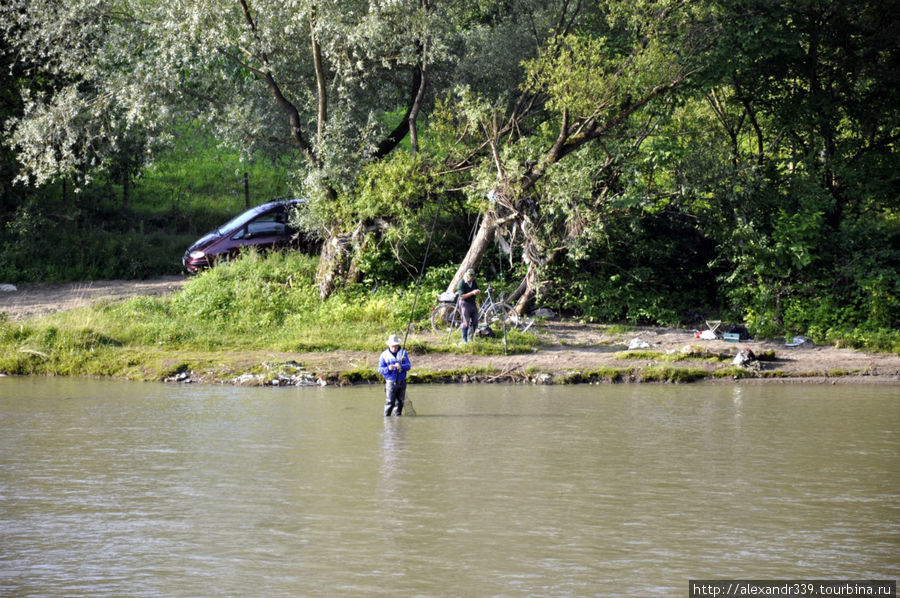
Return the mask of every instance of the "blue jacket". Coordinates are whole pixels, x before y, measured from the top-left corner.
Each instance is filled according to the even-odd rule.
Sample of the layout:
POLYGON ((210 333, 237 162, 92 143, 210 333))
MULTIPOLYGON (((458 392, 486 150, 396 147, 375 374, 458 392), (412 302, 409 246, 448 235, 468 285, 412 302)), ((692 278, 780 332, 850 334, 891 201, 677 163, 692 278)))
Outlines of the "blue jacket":
POLYGON ((380 356, 378 369, 380 374, 384 376, 385 380, 396 382, 406 381, 407 371, 412 367, 407 352, 401 348, 395 356, 388 348, 380 356), (390 366, 399 362, 401 366, 400 371, 387 368, 390 366))

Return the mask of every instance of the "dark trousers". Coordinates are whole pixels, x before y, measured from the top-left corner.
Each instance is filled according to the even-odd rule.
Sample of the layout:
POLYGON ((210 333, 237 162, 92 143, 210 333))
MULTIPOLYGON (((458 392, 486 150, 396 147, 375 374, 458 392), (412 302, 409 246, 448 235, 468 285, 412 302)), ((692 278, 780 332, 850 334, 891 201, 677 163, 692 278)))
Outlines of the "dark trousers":
POLYGON ((406 381, 394 382, 389 380, 385 382, 386 398, 384 412, 384 416, 390 416, 393 414, 397 416, 401 416, 404 405, 406 386, 406 381))
POLYGON ((468 342, 474 335, 477 328, 478 310, 477 305, 464 301, 460 301, 461 325, 461 333, 463 342, 468 342))

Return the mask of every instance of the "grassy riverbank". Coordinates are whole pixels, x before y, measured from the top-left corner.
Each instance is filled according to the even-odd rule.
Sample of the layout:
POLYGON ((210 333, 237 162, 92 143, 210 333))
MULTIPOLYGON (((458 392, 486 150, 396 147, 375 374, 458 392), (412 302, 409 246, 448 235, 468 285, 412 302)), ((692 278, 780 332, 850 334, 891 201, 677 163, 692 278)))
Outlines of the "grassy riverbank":
MULTIPOLYGON (((254 371, 254 365, 242 366, 240 355, 259 352, 284 353, 329 353, 337 350, 380 353, 387 335, 404 331, 411 317, 413 331, 406 346, 412 354, 458 351, 453 338, 437 337, 424 340, 415 331, 430 330, 429 317, 438 282, 447 274, 437 271, 424 280, 416 299, 416 288, 351 289, 340 291, 326 301, 319 300, 314 282, 316 258, 297 254, 261 256, 249 252, 244 258, 191 279, 178 293, 168 297, 134 297, 120 302, 94 304, 16 323, 0 316, 0 372, 19 375, 111 376, 138 379, 163 379, 186 369, 211 368, 214 363, 233 362, 223 367, 223 372, 254 371)), ((533 351, 539 343, 534 335, 511 332, 506 339, 488 339, 465 349, 475 356, 533 351)))
POLYGON ((9 318, 0 307, 0 373, 15 375, 97 376, 139 380, 167 380, 246 384, 343 384, 380 382, 375 368, 386 337, 413 324, 406 345, 414 361, 413 382, 516 382, 539 383, 664 382, 755 378, 762 379, 897 380, 900 366, 899 352, 865 353, 845 347, 787 348, 782 338, 739 344, 697 341, 689 329, 587 324, 564 320, 539 322, 526 333, 511 332, 507 338, 486 338, 460 348, 457 335, 439 335, 430 330, 429 315, 435 296, 452 273, 439 268, 430 271, 420 287, 366 289, 361 287, 341 290, 326 301, 319 300, 314 282, 317 259, 301 255, 274 255, 264 259, 251 253, 242 259, 179 284, 180 289, 167 296, 136 296, 128 299, 93 302, 74 309, 22 319, 9 318), (732 365, 731 360, 740 348, 751 348, 761 359, 753 369, 732 365), (625 350, 635 337, 647 342, 648 348, 638 351, 625 350))
POLYGON ((0 373, 27 375, 98 376, 127 379, 262 385, 352 384, 381 382, 375 367, 387 334, 402 331, 413 311, 413 327, 407 343, 414 364, 412 382, 456 382, 566 384, 633 382, 684 382, 739 379, 900 383, 900 357, 895 353, 868 353, 841 347, 789 348, 782 339, 756 340, 738 345, 721 341, 698 341, 688 329, 587 324, 565 319, 539 322, 526 334, 512 334, 505 345, 500 338, 481 339, 466 347, 457 346, 457 337, 432 333, 427 318, 438 283, 447 274, 438 272, 425 281, 417 302, 414 289, 346 290, 323 302, 318 300, 312 280, 316 260, 301 256, 274 256, 264 261, 252 255, 243 260, 178 284, 179 290, 165 297, 139 296, 124 300, 103 300, 53 314, 21 318, 0 317, 0 373), (761 359, 749 369, 731 364, 735 352, 750 347, 761 359), (626 348, 635 337, 650 345, 633 352, 626 348))

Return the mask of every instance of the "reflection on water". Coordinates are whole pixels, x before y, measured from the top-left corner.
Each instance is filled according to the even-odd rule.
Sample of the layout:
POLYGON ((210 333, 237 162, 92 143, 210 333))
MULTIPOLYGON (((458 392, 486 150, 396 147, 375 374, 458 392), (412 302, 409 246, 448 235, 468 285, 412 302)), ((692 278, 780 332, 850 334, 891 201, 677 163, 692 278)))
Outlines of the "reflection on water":
POLYGON ((485 386, 411 386, 418 417, 382 418, 382 388, 252 389, 86 381, 0 378, 0 595, 136 596, 265 595, 453 595, 606 596, 686 595, 688 578, 898 578, 898 387, 765 386, 741 385, 529 387, 485 386))

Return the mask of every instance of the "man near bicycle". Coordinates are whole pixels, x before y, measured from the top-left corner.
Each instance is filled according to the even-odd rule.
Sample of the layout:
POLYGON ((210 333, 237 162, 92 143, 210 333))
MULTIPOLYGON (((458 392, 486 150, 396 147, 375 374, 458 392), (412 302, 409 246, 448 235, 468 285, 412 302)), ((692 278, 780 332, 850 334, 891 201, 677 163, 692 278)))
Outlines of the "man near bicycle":
POLYGON ((477 330, 478 316, 478 310, 475 297, 481 293, 474 279, 475 274, 472 268, 466 270, 463 279, 458 282, 457 289, 461 318, 461 329, 462 341, 465 345, 473 338, 477 330))

